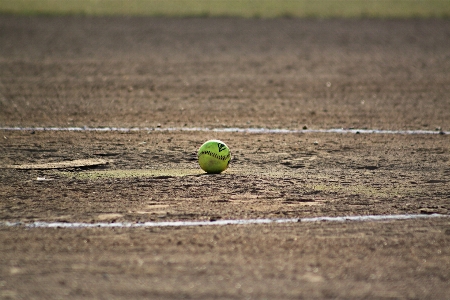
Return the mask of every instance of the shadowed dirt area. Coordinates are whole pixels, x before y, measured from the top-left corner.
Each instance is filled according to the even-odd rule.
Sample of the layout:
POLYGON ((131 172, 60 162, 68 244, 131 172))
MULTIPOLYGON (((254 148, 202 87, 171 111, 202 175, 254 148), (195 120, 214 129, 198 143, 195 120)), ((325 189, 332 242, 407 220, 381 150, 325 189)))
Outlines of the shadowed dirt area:
POLYGON ((0 299, 362 299, 447 299, 450 292, 450 71, 450 22, 445 20, 309 20, 287 19, 265 20, 223 18, 201 19, 54 17, 22 17, 0 16, 0 127, 140 127, 139 131, 124 132, 0 130, 0 299), (332 216, 385 215, 393 214, 442 214, 440 218, 374 222, 333 222, 152 228, 26 228, 22 225, 10 227, 6 222, 125 222, 208 221, 269 218, 280 219, 332 216), (165 130, 174 127, 319 129, 342 128, 401 130, 426 130, 436 134, 298 133, 285 134, 165 130), (232 149, 231 167, 220 175, 205 175, 197 165, 197 149, 207 139, 221 139, 232 149))

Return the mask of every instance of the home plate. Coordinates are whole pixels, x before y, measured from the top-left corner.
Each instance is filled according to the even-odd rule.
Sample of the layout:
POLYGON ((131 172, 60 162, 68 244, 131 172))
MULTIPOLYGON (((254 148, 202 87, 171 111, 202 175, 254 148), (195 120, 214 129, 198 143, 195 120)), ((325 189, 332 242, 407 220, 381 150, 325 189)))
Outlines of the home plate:
POLYGON ((100 159, 80 159, 78 160, 66 161, 35 164, 8 165, 4 166, 0 166, 0 168, 18 169, 23 170, 34 170, 55 169, 74 168, 95 166, 104 165, 110 163, 106 160, 100 159))

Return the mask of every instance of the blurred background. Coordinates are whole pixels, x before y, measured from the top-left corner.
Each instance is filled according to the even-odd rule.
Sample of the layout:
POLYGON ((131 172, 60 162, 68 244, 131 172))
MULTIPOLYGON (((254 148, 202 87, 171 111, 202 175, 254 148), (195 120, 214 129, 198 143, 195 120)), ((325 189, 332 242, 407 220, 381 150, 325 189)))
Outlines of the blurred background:
POLYGON ((286 17, 321 18, 334 18, 338 17, 353 18, 450 18, 450 0, 0 0, 0 14, 20 14, 71 15, 75 14, 94 15, 129 15, 195 17, 201 16, 205 17, 216 16, 233 16, 263 18, 286 17))

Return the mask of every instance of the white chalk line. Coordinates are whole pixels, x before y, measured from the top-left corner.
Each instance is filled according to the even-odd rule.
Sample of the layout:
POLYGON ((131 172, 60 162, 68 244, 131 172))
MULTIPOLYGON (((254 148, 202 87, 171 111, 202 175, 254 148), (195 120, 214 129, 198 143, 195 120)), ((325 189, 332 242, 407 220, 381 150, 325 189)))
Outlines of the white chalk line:
POLYGON ((290 134, 313 133, 331 133, 346 134, 350 133, 357 134, 401 134, 405 135, 420 134, 442 134, 440 135, 450 134, 450 131, 415 130, 388 130, 366 129, 345 129, 341 128, 333 129, 280 129, 258 128, 217 128, 195 127, 169 127, 165 128, 161 127, 108 127, 0 127, 0 130, 7 131, 58 131, 81 132, 139 132, 143 131, 152 132, 197 132, 240 133, 269 134, 290 134))
POLYGON ((329 222, 347 222, 352 221, 356 222, 379 221, 392 221, 399 220, 422 219, 438 218, 445 217, 450 217, 450 215, 434 214, 404 214, 402 215, 377 215, 355 216, 331 217, 298 218, 284 219, 249 219, 227 220, 205 221, 179 221, 157 222, 144 222, 136 223, 126 222, 108 223, 104 222, 96 223, 87 223, 77 222, 73 223, 67 222, 44 222, 38 221, 30 223, 20 222, 0 222, 0 227, 14 227, 37 228, 136 228, 159 227, 181 227, 204 226, 244 225, 273 224, 300 223, 329 222))

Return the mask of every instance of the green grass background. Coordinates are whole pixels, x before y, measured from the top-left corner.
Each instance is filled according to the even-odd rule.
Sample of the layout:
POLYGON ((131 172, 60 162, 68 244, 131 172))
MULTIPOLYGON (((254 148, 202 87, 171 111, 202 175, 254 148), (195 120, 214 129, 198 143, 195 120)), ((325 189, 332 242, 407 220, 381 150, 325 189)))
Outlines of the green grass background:
POLYGON ((347 18, 450 18, 450 0, 0 0, 0 14, 35 15, 128 15, 189 17, 194 16, 230 16, 271 18, 276 17, 347 18))

